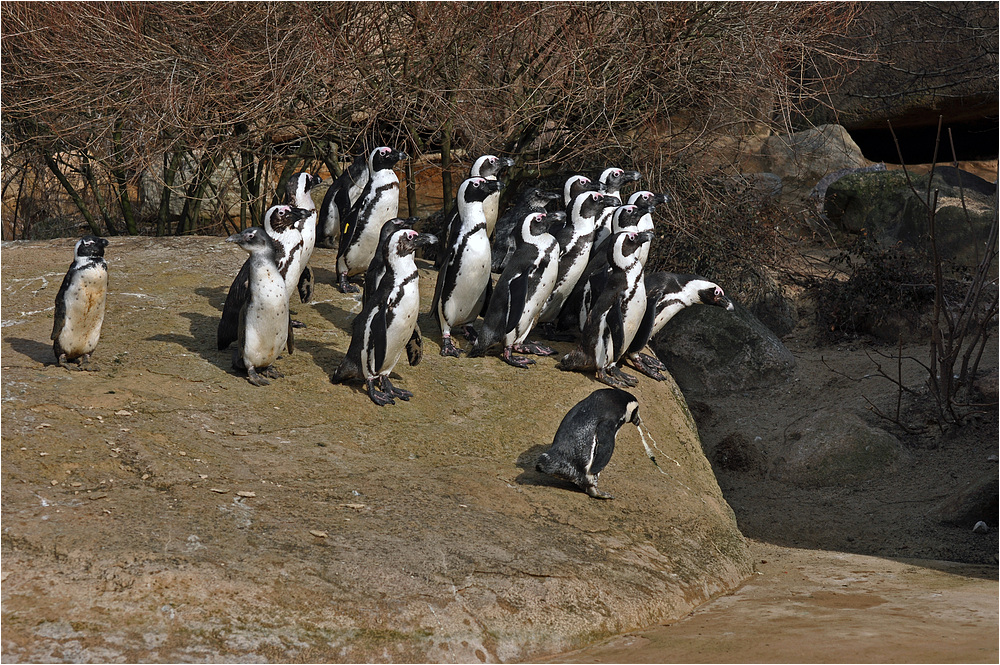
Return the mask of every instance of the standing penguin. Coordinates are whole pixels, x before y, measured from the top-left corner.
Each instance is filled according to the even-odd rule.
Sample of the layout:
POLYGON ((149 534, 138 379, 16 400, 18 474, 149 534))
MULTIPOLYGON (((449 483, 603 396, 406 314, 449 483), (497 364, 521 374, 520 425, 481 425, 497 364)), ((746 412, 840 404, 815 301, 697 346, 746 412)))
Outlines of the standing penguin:
POLYGON ((632 394, 617 388, 599 389, 573 407, 562 420, 549 450, 541 454, 536 464, 536 470, 574 483, 592 498, 609 499, 613 496, 597 488, 599 474, 607 465, 613 453, 617 433, 627 421, 639 426, 641 421, 638 411, 638 402, 632 394))
MULTIPOLYGON (((514 164, 514 160, 507 158, 500 158, 493 155, 483 155, 476 160, 470 169, 468 178, 481 178, 492 181, 498 181, 498 177, 504 169, 514 164)), ((459 197, 449 213, 445 222, 444 231, 445 244, 437 255, 434 264, 436 268, 440 269, 444 262, 446 252, 454 245, 460 222, 459 197)), ((492 238, 498 219, 500 194, 499 189, 489 195, 483 203, 483 211, 486 222, 487 237, 492 238)))
MULTIPOLYGON (((652 214, 657 205, 661 205, 671 200, 667 193, 657 194, 644 190, 640 190, 632 194, 628 199, 628 204, 640 206, 644 208, 645 212, 636 224, 637 231, 652 231, 654 227, 652 218, 652 214)), ((644 265, 647 263, 649 246, 647 245, 643 250, 642 261, 644 265)))
MULTIPOLYGON (((313 286, 313 276, 308 264, 316 244, 317 218, 317 209, 310 193, 312 189, 322 182, 321 178, 305 172, 300 172, 290 177, 286 184, 286 196, 288 204, 311 213, 301 221, 301 246, 289 262, 288 283, 296 286, 301 302, 307 303, 311 297, 313 286)), ((292 322, 297 327, 304 327, 304 323, 292 322)))
POLYGON ((411 229, 399 229, 390 236, 385 251, 385 271, 375 292, 368 297, 362 310, 352 325, 352 339, 347 353, 335 372, 332 381, 338 383, 354 378, 359 365, 370 398, 377 405, 395 404, 394 398, 409 400, 412 392, 394 387, 389 380, 389 376, 410 340, 415 329, 419 305, 418 272, 412 254, 418 247, 437 241, 433 235, 419 233, 411 229))
POLYGON ((480 313, 485 311, 491 285, 491 251, 483 202, 502 188, 500 181, 474 177, 465 180, 460 187, 457 199, 458 217, 453 245, 447 248, 446 258, 438 274, 431 312, 436 318, 441 328, 443 341, 440 355, 458 357, 461 351, 452 341, 451 332, 453 327, 462 326, 467 339, 475 342, 475 333, 471 324, 480 313))
POLYGON ((543 191, 535 186, 524 191, 519 198, 499 219, 496 226, 492 248, 492 259, 491 272, 500 273, 515 250, 517 243, 516 233, 519 229, 520 222, 529 214, 535 212, 544 213, 547 204, 560 198, 556 192, 543 191))
POLYGON ((58 365, 68 368, 67 361, 74 361, 80 369, 96 371, 96 367, 89 366, 90 357, 98 344, 105 314, 108 282, 108 271, 103 249, 109 244, 105 238, 89 235, 77 240, 74 250, 74 260, 67 272, 56 297, 53 327, 51 335, 54 353, 58 365))
POLYGON ((590 178, 579 174, 568 177, 563 186, 563 204, 567 211, 567 215, 569 215, 569 208, 572 201, 580 194, 586 191, 602 191, 602 187, 601 183, 592 181, 590 178))
POLYGON ((546 324, 555 322, 564 303, 571 293, 590 260, 592 243, 595 239, 596 220, 609 201, 608 197, 596 191, 585 191, 572 200, 568 216, 567 224, 554 233, 560 247, 560 255, 557 281, 552 293, 546 302, 539 317, 539 321, 546 324))
POLYGON ((626 351, 626 358, 634 368, 649 377, 662 381, 666 378, 662 373, 667 369, 659 359, 640 352, 671 318, 686 307, 697 304, 703 304, 721 307, 731 312, 735 307, 719 285, 698 276, 658 272, 646 275, 644 279, 647 295, 647 311, 642 323, 633 340, 626 351))
POLYGON ((238 340, 233 352, 233 369, 246 370, 249 382, 257 387, 271 383, 264 377, 279 378, 283 376, 273 365, 278 355, 286 345, 289 328, 288 301, 285 278, 280 274, 276 260, 279 246, 262 227, 252 227, 227 238, 226 242, 234 242, 249 253, 249 285, 247 296, 240 309, 238 319, 238 340))
MULTIPOLYGON (((622 198, 620 192, 621 186, 628 182, 637 181, 642 177, 637 171, 625 171, 616 167, 612 167, 603 170, 598 179, 602 187, 602 191, 608 196, 618 200, 617 205, 621 205, 622 198)), ((607 208, 598 218, 595 239, 595 247, 602 242, 612 233, 611 220, 615 208, 607 208)))
POLYGON ((339 232, 342 219, 346 218, 360 197, 369 179, 368 160, 367 155, 361 154, 354 159, 353 163, 336 178, 325 194, 317 221, 317 245, 326 248, 334 248, 334 238, 339 232))
MULTIPOLYGON (((286 283, 285 296, 289 298, 297 283, 289 280, 289 271, 294 257, 301 256, 302 240, 302 224, 310 215, 309 211, 286 205, 269 207, 264 216, 264 229, 268 236, 275 241, 275 260, 279 273, 286 283)), ((249 285, 251 257, 246 260, 229 290, 217 332, 217 344, 220 351, 225 349, 237 339, 239 314, 249 294, 249 285)), ((293 336, 289 334, 287 338, 287 347, 290 354, 294 348, 293 336)))
POLYGON ((503 343, 502 359, 513 366, 523 368, 536 362, 532 359, 512 355, 513 352, 551 355, 553 350, 535 344, 521 345, 537 321, 542 307, 554 287, 558 271, 559 244, 547 230, 552 223, 560 220, 565 213, 551 213, 529 213, 522 222, 519 234, 521 241, 498 280, 490 300, 481 332, 475 345, 469 353, 470 357, 481 357, 496 343, 503 343))
POLYGON ((563 357, 558 366, 562 371, 596 371, 596 379, 613 387, 634 386, 638 380, 622 371, 616 366, 638 331, 646 313, 646 296, 642 265, 638 256, 640 247, 651 240, 653 233, 629 231, 616 234, 608 248, 608 261, 612 268, 607 284, 598 296, 588 318, 581 342, 575 350, 563 357))
POLYGON ((388 220, 397 217, 399 193, 399 181, 393 169, 397 162, 408 157, 404 152, 385 147, 381 147, 372 151, 368 158, 368 167, 370 178, 357 202, 346 218, 341 220, 341 236, 337 257, 338 287, 342 293, 358 293, 358 287, 348 283, 348 278, 366 271, 373 257, 382 225, 388 220))

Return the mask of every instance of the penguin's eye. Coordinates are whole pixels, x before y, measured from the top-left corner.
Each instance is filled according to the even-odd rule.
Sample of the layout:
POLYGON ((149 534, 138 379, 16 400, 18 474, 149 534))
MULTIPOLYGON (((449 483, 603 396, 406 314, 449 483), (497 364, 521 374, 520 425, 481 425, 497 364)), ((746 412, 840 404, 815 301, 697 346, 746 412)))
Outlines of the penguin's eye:
POLYGON ((717 287, 715 291, 715 294, 716 298, 717 298, 724 295, 724 293, 722 289, 718 287, 717 287))

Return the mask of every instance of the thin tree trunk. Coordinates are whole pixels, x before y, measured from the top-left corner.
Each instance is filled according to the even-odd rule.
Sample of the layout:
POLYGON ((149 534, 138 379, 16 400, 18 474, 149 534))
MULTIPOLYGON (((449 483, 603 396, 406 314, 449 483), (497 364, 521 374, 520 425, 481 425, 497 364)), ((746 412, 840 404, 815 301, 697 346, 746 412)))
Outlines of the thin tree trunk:
POLYGON ((185 152, 182 150, 178 150, 173 153, 168 165, 166 153, 164 159, 163 185, 158 213, 157 230, 157 236, 164 236, 167 231, 167 226, 170 216, 170 204, 174 180, 182 162, 185 152))
POLYGON ((80 153, 83 163, 83 173, 93 193, 109 235, 118 235, 117 229, 114 228, 109 212, 95 177, 91 161, 86 151, 80 153))
POLYGON ((120 119, 116 124, 112 137, 114 152, 111 158, 112 164, 111 171, 115 179, 117 186, 118 201, 122 212, 126 228, 128 234, 133 236, 138 234, 136 222, 127 187, 127 175, 122 168, 120 163, 117 159, 120 149, 122 132, 120 119))
POLYGON ((47 151, 43 151, 42 155, 48 168, 49 168, 71 198, 84 217, 94 235, 101 235, 101 230, 85 202, 80 195, 62 172, 54 158, 47 151))

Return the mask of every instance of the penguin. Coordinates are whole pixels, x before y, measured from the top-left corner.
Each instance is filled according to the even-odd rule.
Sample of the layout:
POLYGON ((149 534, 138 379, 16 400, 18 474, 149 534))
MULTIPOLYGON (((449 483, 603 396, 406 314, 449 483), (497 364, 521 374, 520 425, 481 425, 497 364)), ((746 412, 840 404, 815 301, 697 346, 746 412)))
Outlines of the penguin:
POLYGON ((74 260, 67 272, 55 299, 55 308, 52 334, 54 356, 59 366, 68 367, 67 362, 74 361, 80 370, 97 371, 98 367, 89 365, 91 355, 98 344, 105 315, 108 283, 108 270, 103 250, 109 243, 105 238, 89 235, 77 240, 74 249, 74 260))
POLYGON ((640 352, 671 318, 686 307, 698 304, 717 306, 730 311, 734 311, 734 305, 720 286, 699 276, 658 272, 646 275, 644 279, 647 296, 647 311, 642 323, 633 340, 626 351, 625 358, 636 370, 654 379, 662 381, 666 378, 662 373, 667 369, 659 359, 640 352))
POLYGON ((537 321, 542 307, 554 288, 558 272, 559 244, 547 230, 550 225, 565 216, 562 211, 551 213, 529 213, 523 220, 519 230, 520 243, 498 279, 488 306, 481 331, 475 344, 469 353, 469 357, 482 357, 493 344, 503 343, 502 359, 514 367, 525 368, 534 363, 533 359, 512 355, 513 352, 549 355, 555 353, 550 349, 535 344, 521 345, 537 321))
POLYGON ((565 182, 563 188, 563 204, 567 211, 567 215, 569 215, 568 209, 572 201, 580 194, 586 191, 602 191, 602 187, 601 183, 593 181, 589 178, 585 176, 577 174, 569 177, 565 182))
POLYGON ((581 342, 576 349, 563 357, 557 366, 564 371, 596 371, 596 379, 613 387, 635 386, 638 379, 621 371, 617 364, 631 344, 646 314, 646 294, 642 266, 638 259, 638 249, 653 238, 651 232, 626 231, 616 234, 608 248, 608 261, 612 268, 607 284, 598 296, 588 318, 581 342))
MULTIPOLYGON (((592 250, 591 258, 572 292, 564 304, 559 316, 559 328, 583 330, 594 298, 605 286, 611 270, 608 260, 607 248, 613 236, 609 236, 592 250)), ((612 217, 611 227, 614 234, 630 230, 650 230, 639 228, 645 218, 650 216, 648 206, 627 205, 617 207, 612 217)), ((649 245, 647 244, 640 249, 639 256, 640 263, 645 266, 649 245)))
MULTIPOLYGON (((308 303, 313 289, 313 276, 308 264, 316 244, 317 218, 317 208, 309 192, 323 181, 320 177, 304 172, 300 172, 290 177, 286 184, 286 193, 287 203, 293 206, 310 212, 311 214, 302 220, 301 232, 302 244, 289 262, 288 282, 295 285, 302 303, 308 303)), ((300 322, 292 321, 296 327, 305 327, 300 322)))
MULTIPOLYGON (((594 241, 596 219, 608 202, 608 197, 597 191, 586 191, 574 197, 567 215, 567 224, 554 234, 560 246, 560 255, 557 282, 539 316, 539 323, 547 324, 555 322, 566 299, 571 293, 589 261, 591 254, 591 246, 594 241)), ((548 331, 550 337, 554 334, 548 331)))
POLYGON ((277 261, 279 246, 262 227, 251 227, 227 238, 226 242, 235 243, 249 253, 249 274, 247 296, 240 309, 238 320, 238 340, 233 352, 233 368, 247 371, 248 380, 253 386, 264 386, 270 383, 265 377, 282 379, 283 375, 272 365, 286 344, 290 326, 286 280, 280 273, 277 261))
POLYGON ((593 498, 613 500, 613 496, 597 488, 599 474, 608 464, 614 451, 616 435, 625 422, 641 426, 637 400, 631 393, 615 388, 598 389, 571 408, 559 425, 551 447, 539 456, 536 466, 536 471, 572 482, 593 498))
POLYGON ((408 401, 413 392, 394 387, 389 380, 389 376, 412 337, 416 324, 419 305, 418 272, 413 255, 418 247, 438 241, 435 236, 403 228, 391 234, 385 248, 385 271, 375 291, 367 300, 352 326, 352 339, 347 353, 335 372, 332 381, 338 383, 355 378, 358 367, 365 382, 370 399, 379 406, 394 404, 396 398, 408 401))
POLYGON ((447 249, 446 258, 438 274, 431 312, 438 322, 442 332, 441 356, 458 357, 462 350, 453 344, 451 329, 462 325, 466 338, 474 343, 476 336, 471 324, 485 309, 491 288, 491 251, 483 203, 502 188, 500 181, 474 177, 465 180, 460 186, 457 199, 458 219, 455 223, 456 234, 452 245, 447 249))
MULTIPOLYGON (((481 177, 487 180, 497 181, 500 173, 506 168, 514 165, 514 160, 507 158, 500 158, 493 155, 483 155, 476 160, 470 169, 469 178, 481 177)), ((445 245, 437 255, 434 264, 435 268, 441 269, 445 259, 445 254, 455 242, 459 224, 459 215, 458 198, 449 213, 444 226, 445 245)), ((500 194, 499 190, 490 195, 483 203, 483 209, 486 220, 487 237, 492 239, 498 219, 500 194)))
POLYGON ((370 177, 367 155, 361 154, 356 157, 350 166, 341 173, 325 193, 317 221, 317 245, 326 248, 334 248, 334 238, 339 232, 341 220, 346 218, 361 195, 370 177))
POLYGON ((491 272, 500 273, 515 250, 517 242, 515 236, 515 232, 520 222, 529 214, 533 212, 539 212, 544 213, 547 206, 553 201, 559 199, 559 194, 533 187, 524 191, 515 204, 498 219, 495 230, 492 248, 492 259, 491 272))
POLYGON ((393 169, 397 162, 408 157, 405 152, 394 150, 388 147, 380 147, 371 152, 368 159, 369 179, 360 197, 346 218, 341 219, 341 235, 337 258, 338 288, 343 293, 355 293, 359 290, 357 286, 348 283, 348 278, 366 272, 374 254, 381 227, 388 220, 396 217, 398 211, 399 181, 393 169))
MULTIPOLYGON (((602 187, 602 191, 608 196, 619 201, 617 205, 621 205, 621 198, 620 189, 625 183, 640 180, 641 176, 638 171, 625 171, 615 166, 604 170, 597 179, 602 187)), ((595 237, 595 247, 611 234, 611 217, 614 211, 613 209, 606 209, 604 214, 600 215, 597 221, 597 229, 595 237)))
MULTIPOLYGON (((652 217, 652 213, 658 205, 662 205, 671 199, 667 193, 655 194, 646 190, 640 190, 635 192, 628 198, 627 203, 630 205, 646 206, 647 211, 640 219, 636 225, 637 230, 642 231, 652 231, 654 228, 652 217)), ((645 265, 648 259, 649 246, 647 245, 643 250, 642 262, 645 265)))
MULTIPOLYGON (((265 213, 263 226, 268 236, 276 243, 275 260, 279 273, 286 283, 285 296, 290 298, 291 290, 296 287, 297 282, 291 282, 288 277, 292 257, 300 256, 302 244, 302 223, 311 215, 308 210, 285 205, 280 205, 269 208, 265 213)), ((217 346, 220 351, 229 347, 238 337, 238 324, 240 311, 248 296, 251 258, 247 259, 230 287, 217 331, 217 346)), ((291 331, 287 338, 287 348, 290 354, 294 349, 294 342, 291 331)))

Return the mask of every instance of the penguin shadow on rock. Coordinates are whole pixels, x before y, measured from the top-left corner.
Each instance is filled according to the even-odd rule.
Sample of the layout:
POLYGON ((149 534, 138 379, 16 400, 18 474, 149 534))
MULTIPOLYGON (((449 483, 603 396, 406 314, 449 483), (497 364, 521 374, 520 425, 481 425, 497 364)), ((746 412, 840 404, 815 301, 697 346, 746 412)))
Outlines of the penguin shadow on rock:
POLYGON ((16 352, 21 354, 43 365, 47 365, 57 366, 58 364, 55 359, 52 342, 45 343, 34 339, 16 338, 7 338, 5 341, 9 343, 11 348, 16 352))
POLYGON ((213 307, 219 311, 223 311, 229 288, 230 287, 219 286, 215 287, 198 287, 194 290, 197 295, 205 297, 213 307))
POLYGON ((198 355, 215 366, 228 372, 232 372, 232 361, 231 350, 219 351, 217 347, 217 330, 220 318, 193 312, 185 312, 180 315, 190 320, 189 335, 184 335, 176 333, 163 333, 150 336, 147 340, 166 342, 177 344, 198 355))
POLYGON ((516 484, 552 488, 585 494, 583 490, 574 483, 537 471, 536 466, 540 456, 551 448, 551 444, 537 444, 526 450, 519 455, 515 463, 522 471, 515 479, 516 484))

